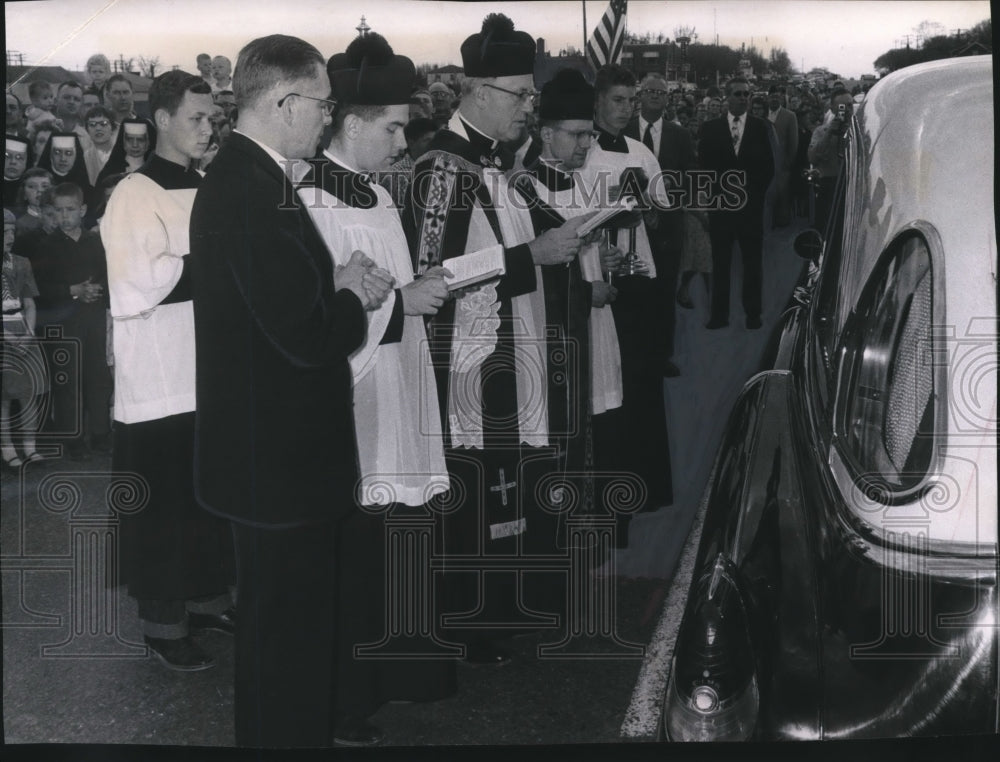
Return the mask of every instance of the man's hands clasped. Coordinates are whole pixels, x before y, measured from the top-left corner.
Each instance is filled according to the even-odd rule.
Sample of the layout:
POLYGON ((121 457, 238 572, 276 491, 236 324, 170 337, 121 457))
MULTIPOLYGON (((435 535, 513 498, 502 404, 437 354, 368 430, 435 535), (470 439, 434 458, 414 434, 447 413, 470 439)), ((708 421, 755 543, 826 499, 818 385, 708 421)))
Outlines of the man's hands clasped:
POLYGON ((395 281, 391 274, 379 267, 361 251, 355 250, 347 264, 335 267, 334 276, 336 289, 348 288, 357 296, 366 310, 373 311, 383 303, 394 286, 395 281))
POLYGON ((73 298, 88 304, 96 302, 103 298, 103 286, 95 283, 89 277, 86 281, 70 286, 69 289, 70 294, 73 298))

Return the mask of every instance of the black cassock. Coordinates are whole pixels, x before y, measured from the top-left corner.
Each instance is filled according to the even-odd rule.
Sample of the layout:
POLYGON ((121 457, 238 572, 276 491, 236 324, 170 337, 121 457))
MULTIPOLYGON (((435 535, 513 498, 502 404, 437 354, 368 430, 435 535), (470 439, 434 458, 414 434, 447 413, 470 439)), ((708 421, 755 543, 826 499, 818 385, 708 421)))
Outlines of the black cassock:
MULTIPOLYGON (((389 605, 400 605, 390 599, 410 593, 391 573, 387 557, 387 523, 405 516, 422 517, 426 509, 393 501, 380 512, 369 503, 352 511, 337 525, 336 684, 335 710, 338 722, 350 717, 368 717, 389 700, 430 701, 447 697, 455 692, 455 663, 440 656, 444 650, 421 640, 408 641, 407 650, 383 640, 390 634, 389 605), (403 589, 389 588, 390 578, 403 589)), ((380 243, 385 246, 395 239, 375 233, 399 225, 397 213, 390 205, 387 193, 374 187, 366 178, 331 159, 313 160, 313 175, 307 186, 315 185, 330 195, 316 196, 311 211, 336 260, 345 261, 355 247, 364 251, 381 266, 386 266, 385 258, 395 260, 392 252, 371 249, 380 243)), ((385 329, 378 340, 380 346, 415 340, 412 335, 404 336, 404 319, 403 300, 397 289, 388 324, 375 329, 369 322, 369 343, 376 340, 375 330, 385 329)), ((376 480, 398 476, 390 463, 378 463, 390 473, 371 472, 372 465, 363 454, 371 449, 359 444, 361 473, 376 480)), ((357 435, 371 441, 371 432, 362 430, 366 423, 362 415, 356 422, 357 435)), ((414 607, 426 604, 423 595, 433 594, 433 588, 406 602, 414 607)), ((358 381, 355 377, 355 409, 372 410, 359 401, 358 381)), ((364 393, 368 399, 378 396, 369 384, 364 393)), ((406 463, 422 462, 411 457, 406 463)), ((367 422, 377 428, 377 419, 367 422)), ((406 251, 400 254, 406 262, 406 251)))
POLYGON ((534 238, 529 217, 506 204, 515 192, 502 180, 498 142, 478 132, 456 113, 447 130, 442 130, 416 165, 402 220, 417 273, 458 256, 503 243, 504 276, 448 303, 428 323, 428 336, 442 415, 448 468, 453 484, 448 498, 441 504, 437 552, 444 564, 447 594, 439 611, 445 615, 445 633, 448 640, 470 642, 554 625, 553 612, 534 612, 525 605, 519 573, 535 565, 526 550, 546 524, 535 495, 535 465, 545 460, 552 467, 552 450, 544 423, 548 417, 544 304, 537 270, 526 242, 534 238), (520 224, 520 236, 511 233, 520 224))
MULTIPOLYGON (((592 304, 592 284, 582 276, 579 257, 566 264, 541 266, 544 289, 549 362, 548 383, 548 405, 550 438, 555 451, 555 462, 545 460, 529 473, 532 481, 546 478, 539 469, 554 469, 553 475, 562 474, 567 492, 558 503, 548 500, 549 505, 562 507, 562 511, 540 511, 537 522, 539 530, 530 534, 527 548, 530 553, 551 556, 565 555, 570 542, 566 520, 572 514, 574 518, 593 513, 593 460, 588 443, 592 438, 589 404, 591 393, 590 319, 592 304)), ((560 226, 569 218, 587 212, 575 190, 573 177, 540 159, 518 175, 514 186, 528 206, 536 236, 560 226)), ((561 605, 565 598, 565 575, 538 573, 525 590, 526 600, 534 607, 545 609, 561 605)))
MULTIPOLYGON (((654 279, 641 275, 614 276, 612 284, 619 290, 616 300, 611 304, 620 349, 623 391, 623 406, 594 417, 595 462, 598 470, 609 473, 631 474, 643 484, 639 511, 650 511, 673 502, 672 485, 663 383, 658 364, 666 325, 658 302, 662 297, 654 279)), ((614 167, 615 173, 609 181, 615 182, 624 168, 651 166, 646 173, 650 177, 657 172, 656 158, 642 145, 622 135, 614 136, 600 129, 598 143, 592 146, 584 172, 599 167, 614 167)), ((616 541, 620 548, 628 544, 628 527, 632 514, 619 513, 616 541)), ((629 246, 628 229, 612 230, 612 242, 625 251, 629 246)), ((639 227, 637 252, 641 254, 643 233, 639 227)))

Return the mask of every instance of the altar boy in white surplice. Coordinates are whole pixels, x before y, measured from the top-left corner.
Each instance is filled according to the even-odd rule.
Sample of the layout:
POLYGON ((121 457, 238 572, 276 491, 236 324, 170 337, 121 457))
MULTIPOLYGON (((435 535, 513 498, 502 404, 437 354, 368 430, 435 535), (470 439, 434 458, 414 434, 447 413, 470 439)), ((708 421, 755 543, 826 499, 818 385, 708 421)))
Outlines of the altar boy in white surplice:
POLYGON ((350 357, 354 387, 354 414, 361 478, 358 509, 341 524, 337 549, 339 582, 337 663, 336 740, 364 746, 378 741, 381 733, 366 721, 384 702, 394 699, 427 701, 454 692, 454 664, 446 661, 357 658, 354 646, 379 642, 385 633, 385 518, 422 505, 448 489, 437 396, 424 325, 424 315, 433 315, 449 296, 443 267, 432 268, 415 281, 406 239, 390 194, 367 175, 388 168, 406 148, 404 132, 415 74, 411 59, 396 55, 382 37, 372 34, 357 40, 327 63, 333 97, 337 102, 332 121, 332 138, 320 161, 314 161, 309 186, 298 190, 338 267, 347 263, 354 251, 361 250, 394 279, 395 289, 379 308, 368 313, 367 341, 350 357))

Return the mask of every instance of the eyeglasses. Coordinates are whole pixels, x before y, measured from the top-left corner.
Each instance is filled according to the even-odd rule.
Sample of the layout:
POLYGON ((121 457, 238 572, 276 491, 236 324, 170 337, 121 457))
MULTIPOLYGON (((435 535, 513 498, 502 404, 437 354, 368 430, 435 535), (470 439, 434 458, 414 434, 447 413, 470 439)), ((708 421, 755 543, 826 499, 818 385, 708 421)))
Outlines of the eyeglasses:
POLYGON ((530 102, 533 106, 537 101, 539 94, 537 91, 533 91, 525 90, 517 92, 497 86, 487 83, 482 83, 487 87, 506 93, 515 97, 524 102, 530 102))
POLYGON ((318 98, 308 96, 293 92, 284 96, 277 102, 277 106, 280 108, 289 97, 298 97, 322 103, 323 104, 322 108, 327 116, 331 115, 338 101, 328 99, 318 98))
POLYGON ((669 93, 665 90, 645 88, 640 91, 644 94, 649 96, 666 97, 669 93))
POLYGON ((598 139, 600 133, 595 130, 587 130, 573 131, 560 127, 552 127, 556 131, 563 132, 571 136, 578 142, 593 140, 598 139))
POLYGON ((730 95, 734 97, 741 97, 745 98, 750 96, 748 91, 733 91, 730 95))
POLYGON ((106 128, 110 127, 110 121, 106 120, 94 121, 87 121, 87 128, 106 128))

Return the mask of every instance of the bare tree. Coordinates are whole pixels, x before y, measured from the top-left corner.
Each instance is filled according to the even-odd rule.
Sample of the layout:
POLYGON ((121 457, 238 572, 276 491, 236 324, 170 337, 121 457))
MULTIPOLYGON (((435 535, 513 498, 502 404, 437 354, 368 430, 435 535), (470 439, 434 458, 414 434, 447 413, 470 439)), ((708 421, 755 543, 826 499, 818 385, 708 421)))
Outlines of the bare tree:
POLYGON ((694 26, 678 25, 673 31, 675 40, 681 38, 688 38, 693 42, 699 39, 694 26))
POLYGON ((156 77, 160 66, 160 60, 159 56, 148 57, 141 55, 138 57, 140 71, 142 75, 151 79, 156 77))
POLYGON ((924 20, 914 27, 912 31, 920 43, 927 39, 946 34, 946 29, 942 24, 938 22, 928 20, 924 20))
POLYGON ((129 59, 124 58, 123 54, 119 54, 118 58, 112 61, 113 73, 124 73, 131 72, 133 69, 135 58, 133 57, 127 58, 129 59))

